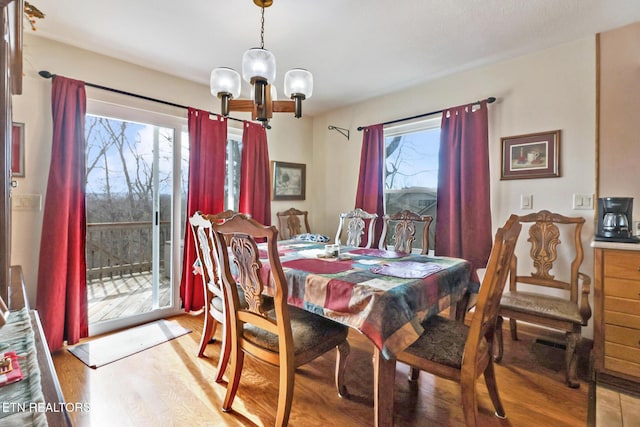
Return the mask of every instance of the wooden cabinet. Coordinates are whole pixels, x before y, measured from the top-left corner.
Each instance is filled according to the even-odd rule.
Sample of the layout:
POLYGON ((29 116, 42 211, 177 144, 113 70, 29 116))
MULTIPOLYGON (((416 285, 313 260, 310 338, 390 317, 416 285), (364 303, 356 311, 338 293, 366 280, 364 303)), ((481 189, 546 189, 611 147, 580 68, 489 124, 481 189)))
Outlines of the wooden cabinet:
POLYGON ((595 251, 594 326, 594 358, 596 373, 614 376, 623 380, 640 383, 640 245, 615 243, 594 242, 595 251))

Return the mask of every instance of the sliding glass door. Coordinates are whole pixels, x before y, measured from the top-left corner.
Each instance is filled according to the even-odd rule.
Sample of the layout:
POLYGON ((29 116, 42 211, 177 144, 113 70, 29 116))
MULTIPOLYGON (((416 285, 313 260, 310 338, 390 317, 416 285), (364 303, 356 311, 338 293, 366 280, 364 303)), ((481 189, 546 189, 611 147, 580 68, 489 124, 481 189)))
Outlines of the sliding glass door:
POLYGON ((178 296, 179 268, 182 250, 181 240, 184 235, 184 203, 186 172, 183 167, 187 162, 183 145, 187 145, 184 119, 173 118, 111 104, 92 102, 88 107, 85 128, 87 144, 87 194, 86 198, 87 224, 86 242, 88 311, 91 335, 163 317, 178 312, 180 305, 178 296))

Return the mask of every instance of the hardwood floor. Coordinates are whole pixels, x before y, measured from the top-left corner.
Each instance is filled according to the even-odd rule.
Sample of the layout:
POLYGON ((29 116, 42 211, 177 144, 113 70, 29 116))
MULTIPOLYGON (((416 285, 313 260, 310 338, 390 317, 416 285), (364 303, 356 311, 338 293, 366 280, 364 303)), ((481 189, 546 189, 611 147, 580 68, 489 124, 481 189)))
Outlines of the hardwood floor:
MULTIPOLYGON (((231 413, 223 413, 220 408, 225 392, 225 385, 213 382, 219 351, 219 342, 209 344, 205 358, 196 358, 203 316, 184 315, 173 317, 194 332, 95 370, 89 368, 63 348, 52 355, 66 403, 89 403, 89 412, 71 412, 74 426, 273 426, 277 397, 278 369, 255 361, 246 356, 243 377, 231 413)), ((501 420, 494 416, 490 400, 483 379, 478 384, 481 426, 535 427, 544 425, 562 427, 587 425, 588 384, 582 380, 580 389, 571 389, 564 385, 563 353, 560 349, 537 343, 521 331, 519 341, 512 343, 507 332, 505 339, 504 361, 495 369, 499 388, 508 419, 501 420)), ((351 396, 347 399, 338 398, 333 381, 334 351, 298 370, 289 426, 323 426, 359 427, 373 425, 372 370, 372 343, 355 331, 351 331, 349 338, 352 347, 346 381, 351 396)), ((395 385, 395 426, 464 426, 458 385, 422 372, 417 387, 410 386, 407 380, 408 366, 398 363, 395 385)))

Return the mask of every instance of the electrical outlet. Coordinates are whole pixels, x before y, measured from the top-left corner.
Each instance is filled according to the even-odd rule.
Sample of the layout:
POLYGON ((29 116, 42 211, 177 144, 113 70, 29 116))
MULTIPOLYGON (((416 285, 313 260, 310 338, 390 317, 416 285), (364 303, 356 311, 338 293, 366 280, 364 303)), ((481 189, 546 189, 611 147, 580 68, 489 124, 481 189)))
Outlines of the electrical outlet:
POLYGON ((640 236, 640 221, 635 221, 633 224, 633 235, 636 236, 640 236))

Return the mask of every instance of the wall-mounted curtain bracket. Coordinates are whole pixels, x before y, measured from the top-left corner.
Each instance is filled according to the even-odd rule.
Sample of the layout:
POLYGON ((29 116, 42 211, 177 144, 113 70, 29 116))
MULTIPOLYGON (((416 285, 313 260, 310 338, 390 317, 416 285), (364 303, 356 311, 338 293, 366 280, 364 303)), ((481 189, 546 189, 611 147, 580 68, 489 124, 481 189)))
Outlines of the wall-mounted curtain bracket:
POLYGON ((349 129, 338 127, 331 125, 329 125, 328 128, 330 130, 335 130, 337 131, 347 138, 348 141, 349 139, 350 133, 349 129))

